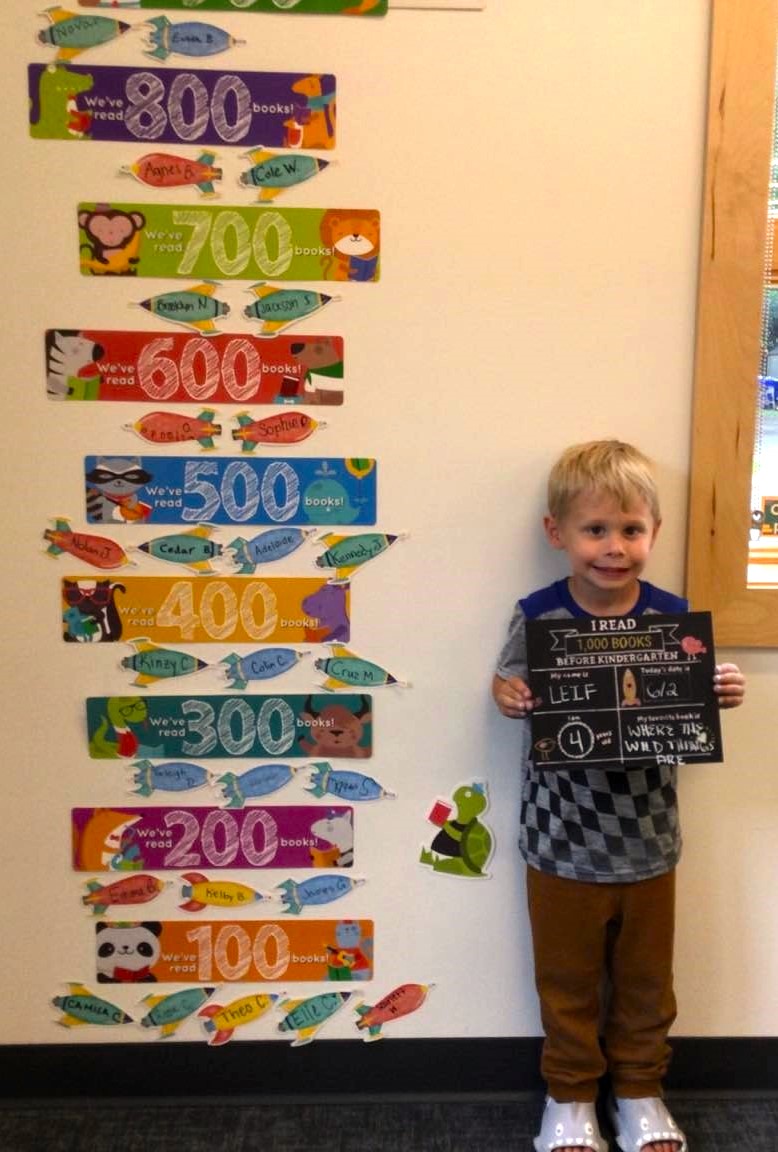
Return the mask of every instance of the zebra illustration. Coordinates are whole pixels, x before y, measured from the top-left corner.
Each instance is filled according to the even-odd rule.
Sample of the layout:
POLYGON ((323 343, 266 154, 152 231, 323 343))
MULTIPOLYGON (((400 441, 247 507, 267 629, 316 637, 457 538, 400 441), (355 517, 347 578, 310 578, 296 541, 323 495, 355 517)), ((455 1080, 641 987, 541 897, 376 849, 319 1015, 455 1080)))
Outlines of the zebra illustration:
POLYGON ((98 400, 101 381, 100 370, 96 362, 104 356, 104 348, 77 330, 48 330, 46 336, 47 394, 54 399, 98 400))

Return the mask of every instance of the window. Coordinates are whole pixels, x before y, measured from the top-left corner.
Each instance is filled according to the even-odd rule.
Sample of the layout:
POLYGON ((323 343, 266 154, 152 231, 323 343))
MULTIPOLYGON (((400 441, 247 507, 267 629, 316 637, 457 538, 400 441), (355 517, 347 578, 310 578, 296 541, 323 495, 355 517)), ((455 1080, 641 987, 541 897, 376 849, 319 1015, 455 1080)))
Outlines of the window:
POLYGON ((766 533, 753 541, 761 516, 751 517, 755 499, 778 494, 763 490, 772 483, 766 453, 772 454, 771 471, 778 476, 778 446, 765 437, 761 454, 756 451, 759 433, 778 419, 763 406, 769 399, 770 295, 765 293, 769 243, 768 229, 778 33, 778 0, 714 0, 705 183, 693 416, 688 561, 688 592, 694 607, 713 611, 717 643, 722 645, 778 646, 778 568, 770 562, 778 548, 778 538, 766 533))

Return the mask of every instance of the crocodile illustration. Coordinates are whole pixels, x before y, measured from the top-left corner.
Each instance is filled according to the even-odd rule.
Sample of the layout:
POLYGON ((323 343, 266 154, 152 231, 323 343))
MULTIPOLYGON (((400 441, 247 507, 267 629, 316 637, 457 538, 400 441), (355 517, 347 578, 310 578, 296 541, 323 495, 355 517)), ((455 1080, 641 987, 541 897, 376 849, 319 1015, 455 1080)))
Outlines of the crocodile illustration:
POLYGON ((30 136, 39 139, 80 139, 89 138, 92 120, 91 113, 79 109, 77 105, 77 95, 91 90, 94 82, 91 74, 75 71, 65 65, 49 64, 40 73, 37 96, 30 99, 30 136))
POLYGON ((106 704, 106 715, 101 718, 101 722, 91 737, 89 745, 90 754, 93 758, 130 759, 137 757, 158 757, 165 755, 163 745, 151 746, 144 744, 137 730, 142 732, 146 729, 148 718, 147 703, 139 697, 108 697, 106 704))

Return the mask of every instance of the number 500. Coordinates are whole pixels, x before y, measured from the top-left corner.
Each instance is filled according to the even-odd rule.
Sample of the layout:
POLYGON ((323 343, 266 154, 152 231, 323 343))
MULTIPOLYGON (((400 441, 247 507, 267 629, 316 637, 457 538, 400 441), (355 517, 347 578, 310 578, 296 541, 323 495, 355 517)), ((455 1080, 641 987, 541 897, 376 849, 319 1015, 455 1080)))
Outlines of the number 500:
POLYGON ((300 504, 299 477, 292 467, 284 461, 274 461, 267 466, 260 483, 256 469, 247 461, 232 461, 226 467, 218 489, 213 482, 202 477, 218 475, 219 467, 216 461, 189 460, 185 463, 184 490, 186 494, 200 496, 203 504, 198 509, 185 508, 181 517, 186 521, 209 521, 217 515, 221 505, 232 523, 251 521, 261 506, 270 521, 282 523, 294 516, 300 504), (283 488, 283 499, 277 499, 276 484, 283 488), (237 487, 242 487, 242 503, 238 498, 237 487))

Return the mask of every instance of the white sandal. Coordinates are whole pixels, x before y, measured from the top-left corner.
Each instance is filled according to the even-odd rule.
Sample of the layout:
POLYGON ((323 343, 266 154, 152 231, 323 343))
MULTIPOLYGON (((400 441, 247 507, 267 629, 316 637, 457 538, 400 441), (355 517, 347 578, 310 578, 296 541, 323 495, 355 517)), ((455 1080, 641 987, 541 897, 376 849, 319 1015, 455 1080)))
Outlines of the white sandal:
POLYGON ((557 1149, 572 1147, 591 1150, 591 1152, 608 1152, 607 1145, 600 1134, 594 1102, 582 1102, 560 1103, 547 1096, 539 1135, 534 1141, 535 1152, 553 1152, 557 1149))
POLYGON ((608 1114, 614 1129, 616 1140, 622 1152, 639 1152, 648 1144, 662 1142, 671 1142, 677 1145, 677 1152, 689 1152, 685 1136, 679 1128, 661 1098, 655 1097, 634 1099, 614 1097, 608 1104, 608 1114))

